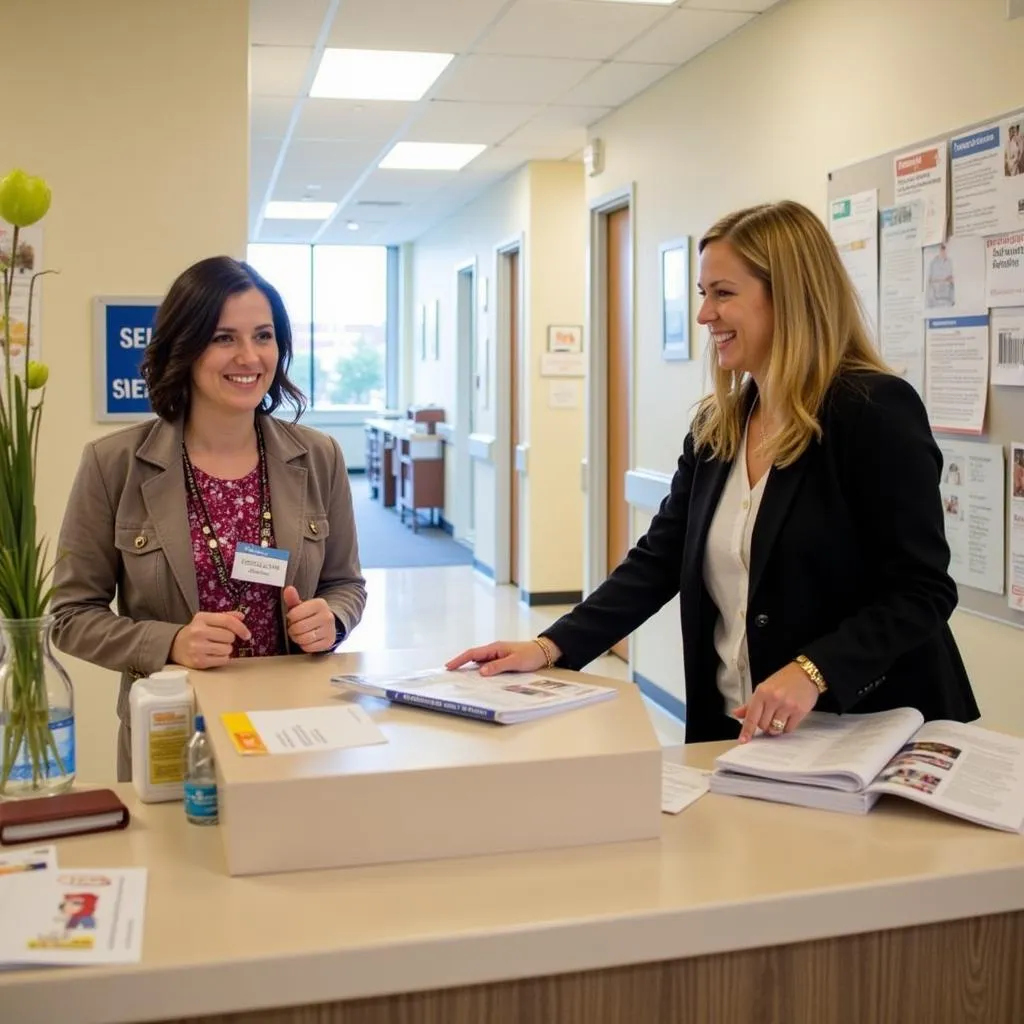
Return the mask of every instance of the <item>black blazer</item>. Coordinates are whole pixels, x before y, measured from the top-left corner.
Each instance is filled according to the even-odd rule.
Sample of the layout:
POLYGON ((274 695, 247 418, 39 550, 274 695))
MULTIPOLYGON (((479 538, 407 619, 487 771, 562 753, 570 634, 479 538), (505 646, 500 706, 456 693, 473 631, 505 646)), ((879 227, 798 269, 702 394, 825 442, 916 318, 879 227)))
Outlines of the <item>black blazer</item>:
MULTIPOLYGON (((829 687, 816 706, 819 711, 864 713, 904 706, 917 707, 927 719, 974 720, 979 713, 965 669, 947 622, 957 602, 957 589, 947 570, 949 561, 939 487, 942 458, 931 432, 923 404, 914 389, 898 376, 859 372, 842 375, 829 389, 819 417, 823 433, 792 466, 770 470, 753 531, 746 625, 749 660, 754 686, 803 652, 820 669, 829 687)), ((687 437, 670 490, 646 533, 613 572, 587 599, 543 632, 564 652, 558 665, 577 670, 608 650, 679 593, 686 687, 686 742, 735 738, 740 726, 728 716, 716 682, 719 661, 712 637, 718 612, 702 579, 706 536, 732 464, 695 451, 692 433, 687 437)), ((752 386, 746 397, 748 409, 755 393, 752 386)))

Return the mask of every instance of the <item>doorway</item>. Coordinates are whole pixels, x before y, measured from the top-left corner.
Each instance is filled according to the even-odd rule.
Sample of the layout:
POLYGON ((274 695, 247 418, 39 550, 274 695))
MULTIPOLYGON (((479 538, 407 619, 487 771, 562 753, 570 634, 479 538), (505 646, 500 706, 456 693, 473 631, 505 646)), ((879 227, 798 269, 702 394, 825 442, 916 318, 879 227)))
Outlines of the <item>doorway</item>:
POLYGON ((524 290, 523 286, 524 236, 520 234, 495 247, 495 284, 494 443, 492 459, 494 486, 495 545, 494 550, 494 578, 496 583, 519 585, 522 579, 521 496, 520 477, 516 469, 516 446, 521 444, 524 432, 522 391, 524 378, 521 362, 523 354, 522 339, 524 290))
MULTIPOLYGON (((634 283, 633 256, 634 240, 632 187, 601 198, 591 205, 589 259, 590 384, 587 442, 586 591, 593 591, 619 563, 630 549, 631 515, 625 495, 625 480, 632 463, 633 301, 634 283)), ((622 640, 610 652, 628 661, 628 640, 622 640)))
MULTIPOLYGON (((606 524, 606 572, 611 572, 625 556, 629 548, 630 510, 625 498, 625 476, 630 467, 630 393, 632 358, 632 276, 630 242, 630 207, 622 207, 607 215, 607 248, 605 290, 607 305, 606 364, 607 398, 606 441, 607 451, 606 524)), ((628 643, 623 640, 613 648, 613 653, 628 661, 628 643)))
POLYGON ((506 255, 509 286, 508 292, 509 314, 508 347, 510 364, 509 389, 510 413, 510 438, 507 452, 510 494, 509 514, 510 520, 509 562, 510 569, 509 582, 518 587, 520 579, 520 478, 516 463, 516 450, 521 441, 520 362, 519 272, 520 252, 516 249, 506 255))
POLYGON ((472 260, 457 267, 456 286, 456 331, 458 379, 455 418, 454 472, 451 481, 453 493, 453 529, 456 538, 472 545, 474 538, 474 499, 473 461, 470 457, 469 438, 475 432, 477 359, 476 328, 476 261, 472 260))

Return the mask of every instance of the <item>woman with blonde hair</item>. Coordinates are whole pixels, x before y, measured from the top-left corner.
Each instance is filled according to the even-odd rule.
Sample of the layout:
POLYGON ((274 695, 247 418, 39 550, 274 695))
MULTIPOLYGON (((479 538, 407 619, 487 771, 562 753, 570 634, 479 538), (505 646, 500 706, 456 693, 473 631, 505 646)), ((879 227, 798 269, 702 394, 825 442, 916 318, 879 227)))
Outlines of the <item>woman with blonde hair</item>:
POLYGON ((686 687, 686 741, 695 742, 791 732, 812 709, 836 713, 916 707, 929 719, 973 720, 979 712, 948 621, 958 599, 951 576, 939 485, 942 461, 918 393, 882 363, 867 333, 855 292, 824 225, 807 207, 786 201, 747 208, 723 218, 700 240, 699 323, 708 327, 712 392, 700 403, 669 491, 648 530, 600 587, 533 641, 498 642, 463 652, 448 667, 477 663, 484 674, 560 667, 580 669, 624 638, 679 594, 686 687))

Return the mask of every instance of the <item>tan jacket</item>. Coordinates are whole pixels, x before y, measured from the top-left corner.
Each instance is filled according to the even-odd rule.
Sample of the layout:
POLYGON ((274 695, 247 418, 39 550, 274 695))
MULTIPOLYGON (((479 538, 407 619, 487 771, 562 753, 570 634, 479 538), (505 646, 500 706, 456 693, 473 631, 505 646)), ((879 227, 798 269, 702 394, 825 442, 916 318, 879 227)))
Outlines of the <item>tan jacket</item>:
MULTIPOLYGON (((175 634, 199 609, 181 456, 182 424, 154 419, 116 431, 87 445, 69 498, 59 540, 53 602, 55 645, 69 654, 123 674, 117 710, 122 723, 129 721, 128 694, 133 680, 165 667, 175 634), (116 593, 118 615, 110 609, 116 593)), ((302 600, 323 596, 348 633, 359 623, 365 604, 365 582, 360 571, 354 516, 346 467, 338 443, 326 434, 264 415, 263 424, 276 546, 289 552, 286 583, 296 587, 302 600)))

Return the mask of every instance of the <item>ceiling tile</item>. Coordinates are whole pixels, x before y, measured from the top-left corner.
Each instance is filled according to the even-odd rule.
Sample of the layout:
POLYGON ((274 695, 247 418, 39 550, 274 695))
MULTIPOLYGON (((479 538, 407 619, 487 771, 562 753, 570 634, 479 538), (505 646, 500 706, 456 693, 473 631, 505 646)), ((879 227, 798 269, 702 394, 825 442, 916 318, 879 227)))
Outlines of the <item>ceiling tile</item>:
POLYGON ((691 10, 684 8, 674 12, 652 32, 619 55, 621 60, 629 62, 682 63, 694 57, 750 20, 754 15, 745 13, 691 10))
POLYGON ((507 143, 511 148, 528 151, 531 159, 563 159, 583 147, 587 140, 586 129, 581 127, 563 127, 533 123, 521 129, 508 138, 507 143))
POLYGON ((267 96, 252 96, 250 107, 250 131, 252 139, 280 139, 286 134, 297 99, 267 96))
POLYGON ((337 14, 328 41, 330 47, 361 48, 458 53, 465 51, 496 17, 508 0, 433 0, 429 2, 406 0, 344 0, 337 14))
POLYGON ((494 144, 503 139, 540 112, 542 108, 538 105, 460 102, 434 100, 425 105, 406 137, 411 141, 494 144))
POLYGON ((282 243, 310 243, 314 235, 321 227, 322 222, 317 221, 264 219, 261 224, 258 237, 251 241, 263 243, 273 242, 282 243))
POLYGON ((627 63, 617 61, 603 65, 573 89, 562 97, 560 103, 616 107, 627 102, 675 69, 675 65, 627 63))
POLYGON ((253 46, 250 50, 250 93, 254 96, 295 97, 302 93, 313 50, 307 47, 253 46))
POLYGON ((251 44, 267 44, 281 46, 314 46, 328 7, 329 0, 250 0, 249 25, 249 36, 251 44))
POLYGON ((265 180, 269 178, 277 159, 283 140, 275 139, 253 139, 250 144, 250 180, 258 179, 265 180))
POLYGON ((760 13, 781 2, 781 0, 683 0, 682 6, 687 9, 692 9, 754 13, 760 13))
POLYGON ((401 102, 379 101, 353 101, 323 98, 309 98, 305 101, 294 135, 296 139, 313 140, 336 139, 352 139, 378 142, 382 144, 393 137, 415 108, 412 104, 401 102))
POLYGON ((376 170, 368 179, 355 197, 356 201, 399 201, 407 203, 425 198, 451 182, 455 172, 424 172, 397 170, 376 170))
POLYGON ((434 98, 439 99, 486 102, 502 102, 512 98, 523 103, 546 103, 554 100, 575 86, 589 73, 599 66, 598 62, 567 59, 471 55, 456 60, 439 83, 434 98))
POLYGON ((606 60, 667 15, 666 9, 654 6, 623 4, 584 4, 562 0, 522 0, 515 4, 481 43, 473 48, 476 53, 606 60))

